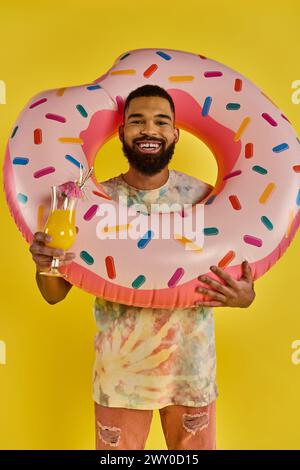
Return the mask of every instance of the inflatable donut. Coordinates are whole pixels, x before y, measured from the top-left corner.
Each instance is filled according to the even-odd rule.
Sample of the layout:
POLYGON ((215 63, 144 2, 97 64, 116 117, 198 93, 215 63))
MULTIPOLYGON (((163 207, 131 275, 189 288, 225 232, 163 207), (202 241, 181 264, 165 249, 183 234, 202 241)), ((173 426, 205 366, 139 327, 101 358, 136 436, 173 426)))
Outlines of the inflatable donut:
MULTIPOLYGON (((89 183, 89 197, 78 204, 76 223, 79 231, 72 249, 78 257, 64 269, 71 283, 97 296, 124 304, 157 308, 188 307, 204 297, 194 290, 199 285, 198 276, 204 274, 214 277, 209 268, 213 264, 221 266, 237 280, 241 274, 241 263, 245 258, 249 261, 255 279, 263 275, 284 253, 294 236, 299 225, 300 193, 300 146, 294 130, 287 118, 265 94, 244 76, 222 64, 201 55, 175 50, 152 49, 132 50, 121 55, 107 73, 93 82, 84 85, 45 91, 32 98, 22 111, 12 130, 7 146, 4 167, 4 185, 9 208, 18 227, 29 244, 35 232, 42 227, 49 208, 50 186, 77 179, 79 165, 90 168, 100 147, 116 134, 122 121, 123 103, 129 93, 138 86, 151 83, 165 88, 174 100, 177 126, 190 132, 206 143, 215 156, 218 166, 218 178, 212 193, 201 203, 204 208, 203 247, 198 250, 185 249, 189 239, 177 238, 173 232, 168 240, 154 236, 150 229, 139 239, 100 239, 96 232, 101 206, 107 203, 117 214, 120 209, 119 201, 111 200, 93 176, 89 183)), ((187 217, 194 215, 200 203, 187 208, 187 217)), ((163 219, 171 214, 158 213, 157 217, 163 219)), ((179 215, 173 212, 171 218, 179 215)))

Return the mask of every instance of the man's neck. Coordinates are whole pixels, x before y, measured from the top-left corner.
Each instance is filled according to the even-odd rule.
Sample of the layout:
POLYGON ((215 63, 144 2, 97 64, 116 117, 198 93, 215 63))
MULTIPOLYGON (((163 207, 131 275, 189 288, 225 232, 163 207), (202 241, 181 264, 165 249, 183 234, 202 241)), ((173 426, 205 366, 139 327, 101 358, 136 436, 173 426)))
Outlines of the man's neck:
POLYGON ((163 168, 160 172, 154 175, 145 175, 139 172, 131 166, 127 172, 127 173, 123 174, 123 178, 126 183, 140 190, 149 190, 156 189, 164 185, 168 181, 169 175, 169 171, 167 167, 163 168))

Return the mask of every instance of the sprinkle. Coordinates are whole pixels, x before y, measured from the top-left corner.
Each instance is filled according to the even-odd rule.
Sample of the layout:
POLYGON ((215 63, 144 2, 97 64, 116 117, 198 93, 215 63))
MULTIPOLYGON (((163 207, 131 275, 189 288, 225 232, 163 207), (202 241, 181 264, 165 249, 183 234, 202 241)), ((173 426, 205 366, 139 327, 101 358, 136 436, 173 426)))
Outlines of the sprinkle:
POLYGON ((62 116, 50 113, 48 113, 44 116, 48 119, 53 120, 64 123, 65 121, 66 123, 66 118, 62 116))
POLYGON ((290 123, 291 123, 289 119, 283 114, 280 115, 284 118, 284 119, 290 123))
POLYGON ((223 75, 223 73, 219 71, 206 71, 208 72, 204 72, 204 77, 209 78, 215 77, 219 77, 223 75))
POLYGON ((84 219, 84 220, 88 221, 92 219, 95 215, 96 214, 98 209, 98 205, 94 204, 96 205, 92 205, 86 212, 83 217, 84 219))
POLYGON ((234 140, 235 142, 238 141, 248 125, 249 125, 251 119, 249 118, 251 117, 246 117, 242 122, 239 128, 234 137, 234 140))
POLYGON ((138 248, 142 249, 145 248, 154 236, 154 232, 152 230, 148 230, 142 237, 138 242, 137 244, 138 248))
POLYGON ((202 59, 207 59, 207 57, 203 55, 199 54, 197 55, 202 59))
POLYGON ((144 72, 143 74, 145 78, 149 78, 158 68, 158 65, 157 64, 153 64, 147 68, 144 72))
POLYGON ((76 104, 76 109, 78 110, 82 117, 86 118, 88 115, 87 111, 85 109, 82 105, 78 104, 77 106, 76 104))
POLYGON ((56 93, 58 97, 59 96, 63 96, 65 92, 66 88, 64 87, 59 89, 58 89, 56 93))
POLYGON ((296 203, 299 207, 300 205, 300 190, 299 188, 296 199, 296 203))
POLYGON ((128 230, 129 229, 131 225, 129 224, 123 224, 125 225, 120 225, 112 226, 108 227, 108 226, 102 228, 102 232, 107 233, 115 232, 119 232, 124 230, 128 230))
POLYGON ((262 216, 261 219, 262 223, 265 225, 268 230, 273 230, 273 225, 271 221, 270 221, 268 217, 264 216, 262 216))
POLYGON ((269 183, 264 190, 259 199, 259 202, 263 204, 264 203, 268 200, 271 194, 275 188, 275 184, 273 183, 269 183))
POLYGON ((76 143, 83 144, 83 140, 81 138, 69 137, 60 137, 57 139, 61 142, 66 143, 76 143))
POLYGON ((283 151, 289 149, 289 145, 287 143, 284 143, 280 144, 272 148, 273 152, 274 152, 278 153, 283 151))
POLYGON ((80 254, 81 260, 82 258, 84 262, 85 261, 88 265, 92 265, 94 262, 94 258, 86 251, 81 251, 80 254))
POLYGON ((190 81, 194 80, 195 77, 193 76, 170 76, 169 79, 169 81, 175 82, 190 81))
POLYGON ((128 75, 136 74, 136 70, 130 69, 125 69, 121 70, 113 71, 112 70, 111 75, 126 75, 130 74, 128 75))
POLYGON ((120 96, 116 96, 116 101, 118 109, 118 112, 121 114, 123 114, 124 105, 124 101, 122 97, 120 96))
POLYGON ((235 81, 234 90, 238 92, 242 90, 242 83, 243 83, 241 79, 236 79, 235 81))
POLYGON ((79 167, 83 168, 83 165, 76 159, 72 156, 67 154, 66 156, 65 154, 65 159, 69 161, 75 165, 76 167, 81 168, 79 167))
POLYGON ((182 277, 184 274, 184 269, 180 267, 179 269, 178 267, 172 276, 169 280, 168 283, 168 287, 170 288, 174 288, 179 281, 182 277))
POLYGON ((108 256, 105 258, 105 262, 107 274, 110 279, 115 279, 116 277, 116 273, 114 259, 112 256, 108 256))
POLYGON ((42 169, 35 172, 33 176, 35 177, 33 178, 39 178, 45 176, 54 172, 55 172, 55 168, 50 166, 51 167, 46 167, 42 169))
POLYGON ((156 51, 156 54, 163 58, 164 59, 168 61, 172 59, 172 57, 164 52, 160 51, 156 51))
POLYGON ((230 201, 232 206, 235 210, 239 210, 241 209, 241 205, 239 200, 237 196, 235 195, 230 195, 229 198, 230 201))
POLYGON ((38 128, 34 130, 34 143, 37 144, 41 144, 42 142, 42 130, 38 128))
POLYGON ((234 177, 239 175, 243 172, 241 170, 237 170, 235 171, 234 171, 230 173, 223 177, 223 180, 226 180, 232 177, 234 177))
POLYGON ((276 127, 278 125, 276 121, 267 113, 263 113, 262 116, 268 123, 274 127, 276 127))
POLYGON ((25 204, 27 202, 28 198, 27 196, 21 193, 18 193, 17 195, 17 199, 20 203, 25 204))
POLYGON ((202 116, 207 116, 209 113, 210 108, 212 101, 212 97, 208 96, 205 99, 202 110, 202 116))
POLYGON ((246 243, 254 246, 261 247, 263 243, 261 239, 255 237, 250 235, 244 235, 243 239, 245 242, 246 243))
POLYGON ((13 131, 11 137, 11 138, 15 138, 13 137, 15 136, 18 129, 18 126, 16 126, 13 131))
POLYGON ((103 193, 96 191, 92 191, 94 195, 95 194, 97 196, 110 200, 112 200, 112 198, 104 193, 103 193))
POLYGON ((235 252, 231 250, 226 253, 226 254, 218 263, 218 267, 223 268, 227 266, 235 257, 235 252))
POLYGON ((38 206, 37 217, 37 231, 43 231, 45 223, 44 218, 45 209, 44 205, 40 205, 38 206))
POLYGON ((176 234, 174 234, 174 240, 184 245, 187 250, 203 252, 203 248, 197 245, 189 239, 183 236, 176 234))
POLYGON ((25 157, 15 157, 13 160, 13 165, 27 165, 29 161, 29 159, 25 157))
POLYGON ((289 237, 293 222, 294 215, 294 211, 292 210, 290 210, 289 217, 289 219, 285 235, 285 238, 288 238, 289 237))
POLYGON ((95 85, 93 85, 87 86, 87 90, 91 91, 103 88, 99 85, 97 84, 95 85))
POLYGON ((299 173, 300 171, 300 165, 295 165, 294 164, 293 169, 296 173, 299 173))
POLYGON ((206 202, 205 201, 205 205, 208 205, 212 204, 215 199, 217 195, 216 194, 211 196, 210 196, 206 202))
POLYGON ((47 101, 47 98, 43 98, 39 100, 30 105, 29 108, 32 109, 37 106, 47 101))
POLYGON ((210 236, 211 235, 218 235, 219 233, 219 231, 217 227, 206 227, 208 228, 204 228, 203 231, 204 235, 210 236))
POLYGON ((252 167, 252 170, 260 174, 264 175, 268 173, 268 170, 258 165, 256 165, 252 167))
POLYGON ((126 53, 125 55, 120 58, 120 60, 124 60, 126 58, 130 55, 130 53, 126 53))
POLYGON ((143 275, 139 275, 132 283, 132 287, 136 289, 140 287, 146 280, 146 277, 143 275))
POLYGON ((240 104, 238 103, 227 103, 226 108, 228 110, 236 110, 240 109, 240 104))
POLYGON ((253 143, 247 143, 245 146, 245 158, 249 158, 253 157, 253 143))

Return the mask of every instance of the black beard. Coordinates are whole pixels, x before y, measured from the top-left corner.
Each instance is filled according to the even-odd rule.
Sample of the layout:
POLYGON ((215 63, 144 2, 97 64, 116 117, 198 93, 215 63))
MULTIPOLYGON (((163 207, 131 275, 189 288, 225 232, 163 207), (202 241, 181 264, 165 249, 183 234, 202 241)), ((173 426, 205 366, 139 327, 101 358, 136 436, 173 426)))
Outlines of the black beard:
POLYGON ((175 148, 175 142, 171 143, 165 150, 165 144, 166 143, 162 142, 161 149, 159 153, 154 155, 150 154, 143 154, 140 152, 135 150, 125 143, 124 139, 122 148, 123 152, 131 166, 141 173, 149 176, 154 175, 160 172, 170 161, 173 155, 175 148))

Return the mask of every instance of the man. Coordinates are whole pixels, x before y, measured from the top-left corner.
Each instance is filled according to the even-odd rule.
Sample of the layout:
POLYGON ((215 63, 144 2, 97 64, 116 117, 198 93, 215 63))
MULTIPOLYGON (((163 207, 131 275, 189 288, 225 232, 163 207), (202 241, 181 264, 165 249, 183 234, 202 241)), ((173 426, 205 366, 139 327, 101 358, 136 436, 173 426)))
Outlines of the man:
MULTIPOLYGON (((148 435, 154 408, 159 410, 163 429, 168 449, 215 449, 215 403, 217 396, 213 306, 248 307, 255 298, 252 275, 249 264, 245 260, 241 279, 236 281, 218 267, 211 267, 212 271, 224 280, 224 284, 203 276, 198 278, 208 286, 197 290, 210 298, 190 308, 173 310, 144 308, 123 305, 96 298, 94 312, 99 332, 95 338, 96 361, 94 366, 93 395, 95 406, 96 448, 109 450, 118 449, 143 449, 148 435)), ((127 195, 127 204, 142 203, 150 213, 152 203, 193 203, 203 199, 212 190, 211 186, 183 173, 167 169, 180 135, 175 125, 175 112, 173 100, 164 89, 154 85, 145 85, 130 93, 125 103, 123 124, 119 128, 119 137, 123 145, 123 151, 129 162, 129 168, 127 172, 102 183, 105 190, 113 198, 127 195)), ((62 278, 43 277, 38 274, 40 270, 50 269, 52 256, 59 256, 64 264, 74 260, 74 254, 45 247, 46 236, 42 233, 36 233, 30 249, 37 268, 36 280, 41 293, 48 302, 53 304, 64 299, 72 285, 62 278)))

